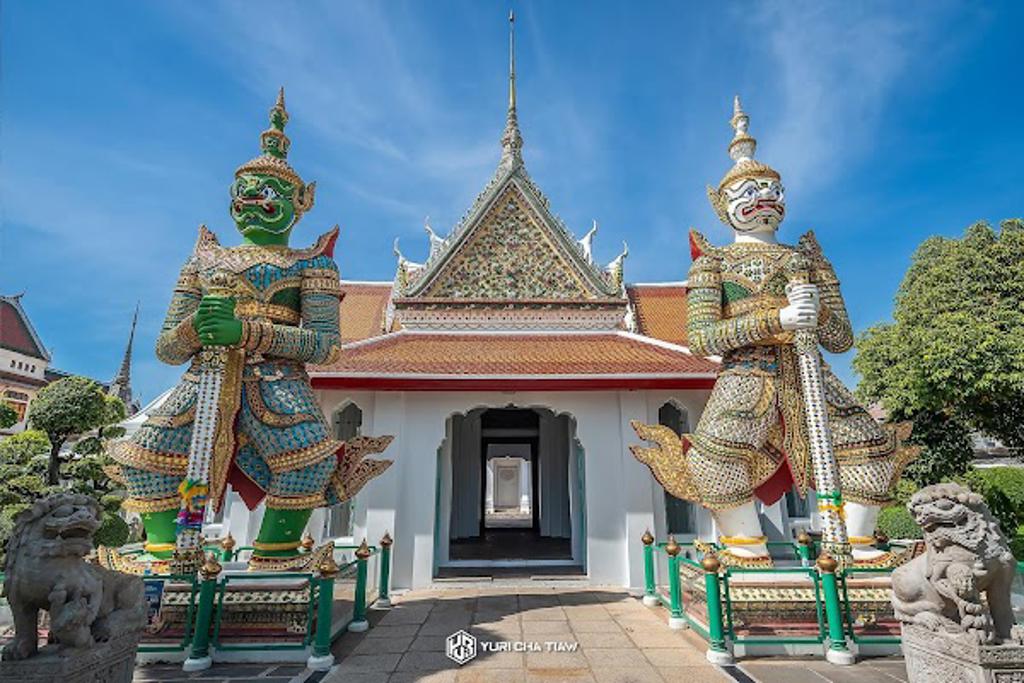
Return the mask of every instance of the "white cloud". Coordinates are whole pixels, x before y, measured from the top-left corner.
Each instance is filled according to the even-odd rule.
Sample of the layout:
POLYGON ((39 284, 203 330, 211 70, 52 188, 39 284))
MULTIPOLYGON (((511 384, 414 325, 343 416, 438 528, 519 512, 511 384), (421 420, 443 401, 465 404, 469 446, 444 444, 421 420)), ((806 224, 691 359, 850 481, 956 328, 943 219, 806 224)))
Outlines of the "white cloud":
POLYGON ((872 149, 872 138, 893 91, 907 76, 914 61, 928 58, 929 34, 942 10, 937 2, 930 12, 881 12, 859 3, 811 3, 766 4, 761 11, 750 16, 743 33, 755 37, 755 44, 768 54, 767 88, 777 87, 778 93, 762 92, 762 99, 776 99, 778 106, 772 127, 758 127, 758 111, 752 111, 752 133, 761 140, 761 157, 781 171, 788 186, 804 193, 821 186, 837 175, 837 171, 872 149))

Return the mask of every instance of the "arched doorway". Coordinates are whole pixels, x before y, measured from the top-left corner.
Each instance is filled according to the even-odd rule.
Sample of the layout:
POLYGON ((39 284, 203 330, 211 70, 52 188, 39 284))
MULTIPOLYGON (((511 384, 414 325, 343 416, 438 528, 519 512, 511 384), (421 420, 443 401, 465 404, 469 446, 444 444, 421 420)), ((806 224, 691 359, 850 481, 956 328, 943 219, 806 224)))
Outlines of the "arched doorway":
POLYGON ((575 421, 568 414, 557 414, 546 408, 509 407, 476 409, 449 417, 444 444, 439 451, 439 469, 436 550, 438 575, 446 575, 445 568, 566 567, 580 571, 585 563, 585 521, 583 450, 575 434, 575 421))

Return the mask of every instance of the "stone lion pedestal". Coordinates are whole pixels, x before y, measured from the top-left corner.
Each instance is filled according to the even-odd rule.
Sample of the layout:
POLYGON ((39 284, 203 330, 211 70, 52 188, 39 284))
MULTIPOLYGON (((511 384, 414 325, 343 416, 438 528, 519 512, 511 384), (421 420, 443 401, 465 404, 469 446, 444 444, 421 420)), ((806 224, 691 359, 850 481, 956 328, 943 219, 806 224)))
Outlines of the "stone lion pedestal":
POLYGON ((0 665, 0 683, 128 683, 132 682, 136 654, 141 632, 133 631, 113 637, 104 643, 96 643, 86 648, 69 650, 57 645, 48 645, 41 648, 36 655, 28 659, 17 661, 3 661, 0 665))
POLYGON ((999 526, 980 495, 956 484, 947 483, 928 486, 915 493, 908 504, 908 509, 922 530, 926 552, 897 569, 892 576, 894 615, 901 621, 902 645, 910 683, 1024 683, 1024 628, 1015 625, 1011 602, 1011 584, 1015 576, 1016 564, 999 526))
POLYGON ((949 683, 1024 683, 1024 644, 1010 643, 995 645, 982 645, 966 637, 937 632, 919 625, 902 624, 902 646, 909 680, 949 683))
POLYGON ((92 537, 101 524, 100 504, 88 496, 63 492, 39 501, 17 515, 7 549, 3 593, 9 601, 15 628, 14 637, 3 646, 0 667, 0 683, 131 683, 137 648, 146 619, 142 579, 84 562, 83 557, 93 549, 92 537), (39 617, 43 610, 49 614, 47 645, 39 647, 39 617))

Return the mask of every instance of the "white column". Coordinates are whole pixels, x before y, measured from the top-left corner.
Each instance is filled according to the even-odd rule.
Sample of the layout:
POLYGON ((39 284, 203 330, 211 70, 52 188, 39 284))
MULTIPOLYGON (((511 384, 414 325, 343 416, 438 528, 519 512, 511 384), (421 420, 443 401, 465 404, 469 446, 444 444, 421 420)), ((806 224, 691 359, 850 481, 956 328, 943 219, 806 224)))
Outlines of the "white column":
MULTIPOLYGON (((364 410, 363 432, 375 436, 392 435, 394 439, 387 450, 378 457, 393 460, 393 465, 380 476, 373 479, 357 494, 358 504, 358 513, 353 532, 357 543, 365 537, 368 543, 376 544, 385 533, 389 531, 395 542, 392 551, 393 562, 402 555, 404 541, 399 532, 396 512, 400 501, 399 486, 407 465, 403 451, 407 440, 404 430, 405 395, 400 392, 383 392, 377 395, 373 404, 372 421, 367 419, 370 411, 364 410)), ((396 580, 393 572, 392 581, 394 587, 402 587, 396 580)))
MULTIPOLYGON (((647 416, 646 400, 643 392, 618 392, 619 413, 618 460, 622 467, 621 486, 625 493, 624 508, 626 514, 622 552, 626 559, 627 566, 624 584, 633 587, 642 587, 644 583, 643 552, 640 540, 646 530, 655 528, 655 490, 652 484, 652 476, 647 467, 635 459, 628 449, 628 445, 638 440, 630 424, 631 420, 645 420, 647 416)), ((659 504, 663 502, 663 497, 657 496, 659 504)))
POLYGON ((577 396, 570 402, 572 414, 576 417, 578 437, 585 451, 585 493, 587 540, 587 564, 590 581, 596 584, 627 585, 629 581, 627 550, 626 497, 630 482, 624 480, 622 449, 623 443, 620 411, 615 393, 595 392, 591 395, 577 396))

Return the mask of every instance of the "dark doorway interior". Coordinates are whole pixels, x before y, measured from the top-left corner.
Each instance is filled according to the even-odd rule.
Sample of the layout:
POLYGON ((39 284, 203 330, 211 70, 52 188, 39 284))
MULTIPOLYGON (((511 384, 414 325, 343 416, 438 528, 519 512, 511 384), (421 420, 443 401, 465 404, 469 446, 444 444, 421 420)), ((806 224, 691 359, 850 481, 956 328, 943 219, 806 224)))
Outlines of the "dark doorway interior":
POLYGON ((485 529, 480 537, 452 540, 449 555, 452 560, 477 560, 482 561, 505 560, 572 560, 571 539, 543 537, 534 529, 485 529))
POLYGON ((485 410, 481 416, 480 472, 479 491, 479 535, 469 538, 451 539, 448 556, 452 560, 477 561, 514 560, 572 560, 571 539, 542 536, 538 492, 541 453, 539 447, 540 416, 532 409, 501 408, 485 410), (531 500, 529 526, 517 528, 498 528, 488 526, 485 494, 487 483, 487 463, 489 447, 496 444, 528 444, 531 500))

